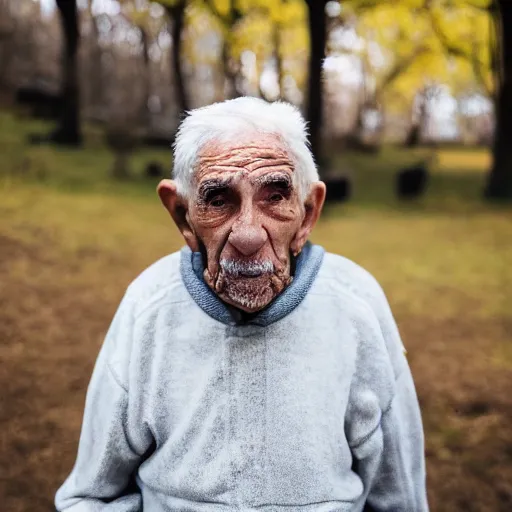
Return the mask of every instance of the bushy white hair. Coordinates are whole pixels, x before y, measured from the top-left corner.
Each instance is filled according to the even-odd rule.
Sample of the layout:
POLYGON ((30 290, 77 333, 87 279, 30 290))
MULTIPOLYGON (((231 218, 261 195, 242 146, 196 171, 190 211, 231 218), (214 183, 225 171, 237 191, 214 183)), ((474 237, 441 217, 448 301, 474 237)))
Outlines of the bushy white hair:
POLYGON ((199 153, 206 144, 212 141, 223 143, 234 142, 244 136, 253 136, 259 133, 273 133, 282 140, 294 165, 294 184, 303 200, 307 196, 311 183, 319 180, 318 172, 308 145, 306 123, 298 109, 290 104, 283 102, 270 103, 254 97, 241 97, 213 104, 190 111, 179 127, 174 145, 173 178, 177 185, 178 194, 185 198, 189 198, 192 192, 193 178, 199 153))

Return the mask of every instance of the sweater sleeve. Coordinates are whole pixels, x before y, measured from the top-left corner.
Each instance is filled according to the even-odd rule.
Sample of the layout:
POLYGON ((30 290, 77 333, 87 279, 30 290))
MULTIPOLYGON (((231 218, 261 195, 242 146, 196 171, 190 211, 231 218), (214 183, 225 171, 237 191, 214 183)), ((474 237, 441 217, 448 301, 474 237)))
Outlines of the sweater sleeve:
POLYGON ((388 409, 382 413, 380 425, 371 438, 366 441, 366 445, 358 448, 359 453, 364 452, 358 461, 361 473, 369 476, 365 484, 368 489, 365 512, 428 512, 425 481, 424 444, 422 425, 417 399, 410 371, 405 368, 397 381, 396 393, 388 409), (372 453, 371 446, 375 448, 372 453))
POLYGON ((377 302, 372 303, 372 309, 375 314, 371 329, 366 322, 360 330, 361 335, 357 376, 352 388, 349 424, 352 432, 358 431, 358 436, 352 435, 350 444, 353 456, 353 469, 361 479, 364 487, 365 512, 428 512, 424 450, 424 436, 420 409, 412 376, 398 330, 385 296, 380 289, 377 302))
POLYGON ((77 458, 71 473, 57 492, 55 498, 55 506, 58 511, 75 512, 133 512, 142 510, 141 497, 139 491, 127 490, 133 483, 133 477, 141 461, 141 446, 135 447, 131 441, 128 426, 128 388, 121 376, 123 372, 114 370, 123 361, 127 360, 133 329, 131 310, 125 299, 123 299, 106 337, 97 359, 87 393, 77 458))

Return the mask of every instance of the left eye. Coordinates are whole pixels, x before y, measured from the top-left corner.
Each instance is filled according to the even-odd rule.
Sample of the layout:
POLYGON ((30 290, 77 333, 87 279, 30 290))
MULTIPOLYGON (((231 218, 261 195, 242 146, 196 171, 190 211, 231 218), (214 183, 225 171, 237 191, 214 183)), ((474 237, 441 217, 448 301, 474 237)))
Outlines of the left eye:
POLYGON ((283 195, 279 193, 274 193, 270 195, 268 199, 271 202, 278 202, 284 199, 283 195))

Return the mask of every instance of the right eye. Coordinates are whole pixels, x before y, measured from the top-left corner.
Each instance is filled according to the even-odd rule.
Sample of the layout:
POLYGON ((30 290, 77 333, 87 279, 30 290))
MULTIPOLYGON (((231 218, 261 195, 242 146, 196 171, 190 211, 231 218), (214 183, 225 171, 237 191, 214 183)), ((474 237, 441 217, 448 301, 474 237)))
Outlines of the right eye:
POLYGON ((210 202, 210 205, 217 208, 223 207, 226 203, 225 199, 221 197, 215 197, 217 198, 213 198, 210 202))
POLYGON ((281 193, 275 192, 277 193, 274 193, 269 197, 269 201, 275 203, 282 201, 284 198, 284 197, 281 193))

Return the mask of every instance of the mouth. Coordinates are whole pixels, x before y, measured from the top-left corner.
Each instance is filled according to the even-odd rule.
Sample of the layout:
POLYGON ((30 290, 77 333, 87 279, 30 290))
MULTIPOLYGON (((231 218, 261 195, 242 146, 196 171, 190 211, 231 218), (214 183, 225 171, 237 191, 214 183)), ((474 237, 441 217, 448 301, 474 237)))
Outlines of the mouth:
POLYGON ((251 270, 247 269, 249 270, 240 271, 235 277, 249 278, 256 278, 261 276, 265 274, 266 272, 256 269, 251 270))
POLYGON ((224 270, 225 274, 231 278, 246 278, 253 279, 273 273, 274 267, 270 261, 244 263, 236 261, 223 260, 220 267, 224 270))

